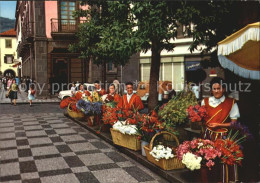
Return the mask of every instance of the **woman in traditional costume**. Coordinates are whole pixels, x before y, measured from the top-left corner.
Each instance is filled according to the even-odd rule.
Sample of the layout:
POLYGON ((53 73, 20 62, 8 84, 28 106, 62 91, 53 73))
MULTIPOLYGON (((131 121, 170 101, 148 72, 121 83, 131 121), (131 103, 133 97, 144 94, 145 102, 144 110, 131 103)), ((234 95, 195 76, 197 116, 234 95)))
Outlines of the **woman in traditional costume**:
MULTIPOLYGON (((236 104, 235 99, 225 96, 226 84, 222 78, 214 77, 210 83, 211 90, 213 96, 206 98, 204 98, 201 104, 205 106, 208 115, 205 120, 206 121, 204 134, 203 136, 205 139, 209 139, 213 141, 217 139, 225 139, 228 133, 231 123, 236 123, 237 119, 240 115, 237 103, 236 104)), ((230 181, 237 181, 238 178, 237 173, 237 166, 235 165, 233 166, 228 166, 228 171, 223 165, 221 172, 229 172, 226 176, 228 176, 230 181)), ((222 181, 225 179, 222 173, 222 181)))

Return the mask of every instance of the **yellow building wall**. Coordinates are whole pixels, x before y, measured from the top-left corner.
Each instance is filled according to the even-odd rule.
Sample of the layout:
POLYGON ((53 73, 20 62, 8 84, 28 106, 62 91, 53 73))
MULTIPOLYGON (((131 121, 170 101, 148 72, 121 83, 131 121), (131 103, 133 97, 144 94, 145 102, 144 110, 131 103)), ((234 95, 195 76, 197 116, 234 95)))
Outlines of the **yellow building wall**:
POLYGON ((16 37, 0 37, 0 63, 1 61, 0 67, 0 71, 1 71, 3 75, 5 71, 9 69, 9 70, 13 70, 15 73, 17 77, 18 73, 18 67, 13 67, 11 66, 15 64, 15 63, 10 64, 6 64, 4 61, 4 58, 6 54, 10 54, 14 55, 14 59, 17 59, 16 46, 17 45, 16 42, 16 37), (6 48, 5 41, 7 39, 11 39, 12 41, 12 48, 6 48))

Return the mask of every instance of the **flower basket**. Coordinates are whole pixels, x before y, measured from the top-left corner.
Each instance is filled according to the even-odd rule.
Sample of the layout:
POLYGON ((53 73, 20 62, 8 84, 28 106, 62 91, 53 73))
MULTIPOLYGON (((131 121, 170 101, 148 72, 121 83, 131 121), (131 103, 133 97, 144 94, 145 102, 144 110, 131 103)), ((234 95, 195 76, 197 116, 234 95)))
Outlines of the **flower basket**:
POLYGON ((190 122, 190 128, 193 130, 201 130, 202 126, 202 122, 190 122))
POLYGON ((84 113, 80 111, 79 112, 73 111, 70 107, 71 103, 70 102, 67 108, 68 115, 72 118, 80 119, 84 118, 84 113))
POLYGON ((112 137, 113 143, 120 146, 125 147, 132 150, 136 151, 141 150, 141 145, 140 140, 139 140, 137 135, 133 135, 123 134, 122 133, 118 131, 113 129, 114 128, 110 128, 110 130, 112 137))
MULTIPOLYGON (((144 146, 144 147, 148 161, 149 161, 156 165, 165 170, 181 169, 185 168, 185 165, 178 159, 176 155, 175 156, 175 157, 168 159, 163 158, 158 161, 154 160, 156 159, 149 153, 152 151, 154 144, 154 142, 155 138, 161 135, 162 135, 163 139, 169 141, 167 140, 176 141, 177 147, 179 144, 179 142, 176 136, 168 132, 164 131, 163 131, 154 135, 151 141, 150 142, 149 146, 144 146)), ((174 153, 176 148, 172 148, 174 153)))

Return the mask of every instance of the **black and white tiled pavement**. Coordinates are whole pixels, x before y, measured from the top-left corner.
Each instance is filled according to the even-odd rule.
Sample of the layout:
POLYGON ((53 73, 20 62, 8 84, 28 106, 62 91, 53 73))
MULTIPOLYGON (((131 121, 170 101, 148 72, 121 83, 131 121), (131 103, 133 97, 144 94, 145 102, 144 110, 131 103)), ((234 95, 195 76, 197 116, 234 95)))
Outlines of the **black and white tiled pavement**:
POLYGON ((156 182, 167 182, 138 163, 132 160, 128 157, 120 153, 113 147, 70 120, 64 117, 62 113, 46 113, 32 114, 0 114, 0 182, 25 182, 32 183, 36 182, 49 183, 70 183, 85 182, 89 183, 102 182, 145 182, 149 183, 156 182))

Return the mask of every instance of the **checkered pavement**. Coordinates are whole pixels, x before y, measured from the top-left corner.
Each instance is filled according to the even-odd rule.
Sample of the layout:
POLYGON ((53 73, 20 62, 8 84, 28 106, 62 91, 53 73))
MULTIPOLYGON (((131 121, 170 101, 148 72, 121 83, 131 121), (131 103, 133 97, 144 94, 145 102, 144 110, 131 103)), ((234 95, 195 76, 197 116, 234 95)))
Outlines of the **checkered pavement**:
POLYGON ((51 183, 55 183, 59 182, 66 183, 87 182, 89 183, 102 182, 166 182, 160 177, 154 174, 148 169, 119 152, 113 147, 70 120, 65 117, 60 113, 42 113, 40 114, 10 114, 0 115, 0 182, 26 182, 30 183, 34 182, 51 183))

